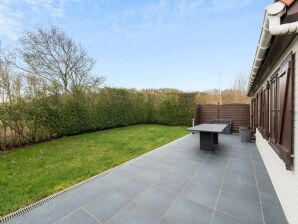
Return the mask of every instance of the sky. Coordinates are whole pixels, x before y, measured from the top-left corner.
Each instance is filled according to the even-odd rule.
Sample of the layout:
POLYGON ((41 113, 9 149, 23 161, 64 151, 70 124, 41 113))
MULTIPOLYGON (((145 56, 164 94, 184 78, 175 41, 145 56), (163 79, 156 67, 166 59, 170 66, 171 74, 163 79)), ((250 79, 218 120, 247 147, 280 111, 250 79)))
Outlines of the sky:
POLYGON ((203 91, 220 87, 220 74, 222 74, 221 83, 222 89, 229 88, 239 74, 244 73, 248 76, 252 65, 263 21, 265 7, 273 2, 270 0, 115 0, 0 0, 0 37, 1 45, 10 48, 16 47, 19 36, 26 31, 31 31, 40 26, 44 27, 57 26, 78 43, 80 43, 96 61, 93 75, 106 76, 106 86, 138 89, 151 88, 175 88, 185 91, 203 91))

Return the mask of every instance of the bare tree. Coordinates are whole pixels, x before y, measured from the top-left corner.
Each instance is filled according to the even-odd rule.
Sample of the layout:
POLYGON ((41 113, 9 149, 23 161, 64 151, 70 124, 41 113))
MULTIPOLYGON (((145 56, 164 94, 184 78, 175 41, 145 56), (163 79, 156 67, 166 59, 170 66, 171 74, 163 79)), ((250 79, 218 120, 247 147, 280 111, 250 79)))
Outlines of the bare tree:
POLYGON ((4 103, 12 103, 15 97, 13 89, 14 91, 15 84, 19 81, 18 77, 14 76, 11 66, 11 56, 5 49, 0 46, 0 86, 1 102, 4 103))
POLYGON ((239 91, 239 93, 244 94, 246 93, 247 84, 248 78, 246 74, 244 73, 240 73, 237 77, 235 81, 234 80, 233 89, 239 91))
POLYGON ((17 103, 20 101, 22 93, 22 79, 21 75, 15 72, 12 65, 13 58, 11 53, 8 52, 0 46, 0 108, 0 149, 5 148, 9 140, 21 142, 27 138, 24 134, 24 130, 23 125, 18 112, 24 108, 18 107, 17 103))
POLYGON ((238 102, 245 103, 247 103, 249 98, 248 98, 246 94, 247 86, 248 76, 243 72, 239 74, 235 80, 232 87, 235 93, 236 94, 234 94, 237 99, 234 99, 238 102))
POLYGON ((92 76, 91 73, 95 63, 94 59, 88 56, 86 50, 76 43, 62 31, 56 27, 52 27, 49 29, 38 28, 35 32, 26 32, 19 40, 20 44, 19 53, 23 62, 21 67, 19 62, 15 64, 24 71, 31 75, 37 76, 48 83, 58 85, 60 87, 60 91, 64 93, 69 93, 75 88, 79 87, 85 90, 88 90, 96 88, 102 85, 105 79, 101 76, 92 76))

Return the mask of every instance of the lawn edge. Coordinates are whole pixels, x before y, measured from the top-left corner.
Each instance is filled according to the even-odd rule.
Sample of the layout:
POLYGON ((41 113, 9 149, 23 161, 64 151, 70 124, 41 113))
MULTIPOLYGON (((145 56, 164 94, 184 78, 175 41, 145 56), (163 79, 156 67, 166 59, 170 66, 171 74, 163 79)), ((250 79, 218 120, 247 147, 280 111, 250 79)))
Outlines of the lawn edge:
POLYGON ((7 222, 32 210, 57 197, 64 193, 76 188, 86 183, 95 179, 96 178, 107 175, 115 169, 128 164, 138 159, 143 156, 148 155, 156 151, 160 150, 164 147, 168 145, 181 140, 192 134, 185 134, 187 135, 178 138, 166 144, 153 149, 145 153, 125 162, 118 165, 100 173, 80 182, 69 187, 57 192, 31 204, 17 210, 6 215, 2 216, 0 216, 0 224, 7 222))

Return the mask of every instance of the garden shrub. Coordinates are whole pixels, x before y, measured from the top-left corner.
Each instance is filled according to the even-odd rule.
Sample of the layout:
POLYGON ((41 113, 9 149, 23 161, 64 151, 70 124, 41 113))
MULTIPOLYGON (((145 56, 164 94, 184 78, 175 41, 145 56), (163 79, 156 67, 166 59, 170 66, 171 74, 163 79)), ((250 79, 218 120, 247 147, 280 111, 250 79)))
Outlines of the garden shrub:
MULTIPOLYGON (((104 88, 96 92, 88 93, 78 90, 70 94, 39 95, 39 96, 29 100, 23 100, 10 105, 10 110, 3 110, 7 113, 5 118, 14 129, 17 122, 21 128, 22 134, 19 138, 23 137, 22 142, 12 138, 6 146, 17 146, 24 143, 38 142, 52 138, 111 128, 139 124, 154 123, 168 125, 190 125, 193 118, 196 94, 194 93, 186 93, 175 91, 153 92, 138 91, 116 88, 104 88)), ((3 149, 3 140, 1 135, 0 140, 3 149)))

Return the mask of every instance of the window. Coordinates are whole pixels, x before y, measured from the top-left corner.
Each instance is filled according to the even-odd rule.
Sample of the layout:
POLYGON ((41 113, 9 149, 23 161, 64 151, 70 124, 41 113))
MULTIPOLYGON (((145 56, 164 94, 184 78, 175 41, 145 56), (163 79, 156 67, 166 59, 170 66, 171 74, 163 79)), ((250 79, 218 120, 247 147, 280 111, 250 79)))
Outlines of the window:
POLYGON ((270 81, 270 125, 269 123, 270 131, 270 137, 269 139, 272 146, 281 159, 285 162, 287 169, 291 169, 292 160, 291 156, 292 152, 292 111, 293 105, 292 101, 293 95, 292 79, 293 73, 293 62, 294 56, 290 55, 282 64, 277 73, 273 77, 270 81))
POLYGON ((292 130, 293 122, 292 118, 293 116, 292 112, 293 106, 293 91, 294 55, 290 54, 282 64, 276 73, 261 90, 257 93, 255 98, 252 101, 252 119, 253 128, 258 128, 263 137, 269 140, 269 142, 272 147, 279 156, 285 163, 287 169, 292 169, 292 130))

